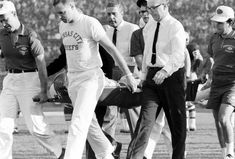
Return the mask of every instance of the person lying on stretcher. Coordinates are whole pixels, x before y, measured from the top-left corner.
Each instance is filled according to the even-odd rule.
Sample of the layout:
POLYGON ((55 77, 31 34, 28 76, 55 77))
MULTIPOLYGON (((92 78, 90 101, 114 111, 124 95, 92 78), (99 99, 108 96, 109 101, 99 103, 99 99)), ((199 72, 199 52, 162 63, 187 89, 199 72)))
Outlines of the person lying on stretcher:
MULTIPOLYGON (((100 106, 104 106, 115 105, 120 107, 129 109, 135 107, 139 107, 141 103, 141 92, 140 88, 139 91, 134 93, 131 93, 124 83, 121 80, 119 83, 113 80, 106 78, 105 83, 105 87, 102 94, 99 99, 98 105, 100 106)), ((48 102, 68 103, 72 104, 68 94, 67 87, 65 86, 57 86, 57 83, 53 83, 51 86, 50 90, 52 98, 50 98, 49 97, 48 102)), ((37 99, 34 99, 35 102, 37 102, 37 99)), ((59 74, 57 78, 60 76, 59 74)))
MULTIPOLYGON (((67 90, 66 77, 66 72, 64 68, 66 67, 66 57, 62 50, 62 53, 54 62, 47 67, 48 75, 52 82, 51 90, 52 94, 51 102, 64 103, 64 107, 65 119, 67 121, 71 120, 71 116, 73 109, 70 98, 69 98, 67 90)), ((106 106, 115 105, 119 107, 126 108, 139 107, 141 102, 141 97, 142 93, 140 91, 132 94, 128 89, 123 82, 118 83, 114 81, 107 78, 106 81, 106 86, 101 96, 97 106, 101 108, 106 106)), ((155 146, 159 139, 161 134, 163 135, 165 141, 170 154, 171 152, 171 140, 170 133, 165 129, 163 129, 165 122, 164 117, 162 117, 162 113, 160 113, 156 121, 155 127, 153 131, 154 142, 153 140, 149 143, 153 144, 149 150, 149 154, 154 153, 155 146)), ((115 152, 116 154, 120 153, 120 145, 118 149, 117 142, 112 138, 107 136, 108 134, 104 132, 104 133, 110 141, 116 147, 115 152)), ((111 66, 104 63, 103 68, 110 68, 111 66)), ((59 49, 63 50, 63 46, 59 49)), ((137 112, 137 120, 139 114, 137 112)), ((108 72, 105 72, 105 70, 104 71, 108 76, 108 72)), ((108 61, 110 60, 106 60, 106 62, 108 61)), ((102 58, 102 53, 101 56, 102 58)))

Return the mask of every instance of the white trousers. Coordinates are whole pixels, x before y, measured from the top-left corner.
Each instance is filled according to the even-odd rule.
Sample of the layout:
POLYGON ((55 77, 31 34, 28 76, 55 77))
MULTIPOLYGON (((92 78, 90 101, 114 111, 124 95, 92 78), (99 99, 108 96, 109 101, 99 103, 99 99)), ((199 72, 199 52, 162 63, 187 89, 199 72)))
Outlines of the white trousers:
POLYGON ((68 77, 69 83, 68 90, 74 109, 72 116, 71 124, 69 130, 65 155, 65 159, 82 159, 82 156, 85 144, 86 138, 87 138, 92 148, 95 153, 97 159, 113 159, 111 154, 114 149, 109 141, 103 133, 101 128, 99 125, 94 112, 97 102, 104 88, 104 74, 100 68, 91 70, 77 73, 68 73, 68 77))
MULTIPOLYGON (((165 114, 163 108, 162 108, 160 112, 152 129, 148 143, 147 147, 146 147, 144 155, 147 159, 151 159, 155 149, 156 145, 158 142, 162 133, 163 129, 163 128, 165 125, 165 114)), ((170 148, 168 147, 168 149, 172 149, 170 148)), ((168 146, 167 142, 166 145, 168 146)))
POLYGON ((40 89, 40 83, 39 78, 37 72, 31 72, 29 73, 22 73, 14 74, 10 73, 4 78, 3 83, 3 89, 0 96, 0 149, 1 159, 12 159, 12 152, 13 136, 12 134, 14 129, 14 125, 15 119, 17 115, 18 107, 21 111, 28 129, 32 135, 36 137, 37 141, 41 144, 48 150, 54 153, 59 158, 62 149, 60 141, 54 138, 54 133, 50 130, 42 111, 42 105, 37 103, 33 102, 32 98, 39 93, 40 89))
MULTIPOLYGON (((162 108, 155 122, 151 132, 147 147, 146 147, 144 155, 147 159, 151 159, 153 155, 156 145, 158 142, 162 133, 163 133, 163 127, 165 126, 165 114, 163 108, 162 108)), ((140 107, 137 108, 136 107, 134 112, 132 109, 129 109, 129 114, 132 126, 135 128, 137 121, 139 117, 140 111, 140 107)), ((165 136, 167 135, 163 134, 165 142, 166 145, 169 152, 171 153, 172 150, 171 145, 171 140, 170 136, 165 136)), ((165 131, 164 133, 168 133, 165 129, 165 131)))

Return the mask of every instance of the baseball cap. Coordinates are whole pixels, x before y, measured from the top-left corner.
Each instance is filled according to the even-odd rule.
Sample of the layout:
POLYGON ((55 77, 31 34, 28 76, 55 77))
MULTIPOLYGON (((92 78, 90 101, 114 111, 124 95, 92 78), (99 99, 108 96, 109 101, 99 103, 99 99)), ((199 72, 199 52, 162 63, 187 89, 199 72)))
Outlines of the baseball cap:
POLYGON ((221 22, 225 22, 229 19, 234 19, 234 11, 231 7, 225 6, 220 6, 218 7, 217 7, 216 11, 212 18, 211 19, 212 21, 221 22))
POLYGON ((16 11, 15 6, 11 1, 3 0, 5 1, 0 1, 0 15, 2 15, 8 13, 12 11, 16 11))

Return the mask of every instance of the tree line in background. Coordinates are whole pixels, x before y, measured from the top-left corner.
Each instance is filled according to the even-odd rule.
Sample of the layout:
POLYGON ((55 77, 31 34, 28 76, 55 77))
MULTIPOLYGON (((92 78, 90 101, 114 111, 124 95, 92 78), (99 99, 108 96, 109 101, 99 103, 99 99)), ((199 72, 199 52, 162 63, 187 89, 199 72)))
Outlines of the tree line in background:
MULTIPOLYGON (((218 5, 227 5, 235 8, 235 0, 171 0, 170 7, 172 15, 182 22, 186 30, 190 32, 191 40, 197 43, 201 46, 204 55, 206 51, 206 47, 209 35, 213 32, 211 25, 210 18, 218 5)), ((23 0, 12 0, 15 4, 20 18, 23 23, 27 24, 37 31, 40 35, 44 44, 46 52, 53 56, 58 52, 59 45, 60 42, 58 34, 58 23, 59 21, 53 11, 52 1, 44 0, 36 1, 38 0, 31 0, 27 1, 23 0)), ((93 16, 100 20, 104 25, 106 22, 105 6, 109 0, 77 0, 77 5, 85 14, 93 16)), ((130 22, 138 24, 139 19, 138 10, 136 3, 137 0, 122 0, 124 4, 125 10, 125 14, 124 19, 130 22)))

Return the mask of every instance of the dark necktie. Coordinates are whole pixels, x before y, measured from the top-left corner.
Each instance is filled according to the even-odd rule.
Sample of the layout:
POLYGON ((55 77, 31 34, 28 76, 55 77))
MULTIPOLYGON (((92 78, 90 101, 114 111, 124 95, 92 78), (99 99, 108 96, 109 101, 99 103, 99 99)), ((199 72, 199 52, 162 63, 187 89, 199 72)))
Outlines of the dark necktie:
POLYGON ((114 45, 116 45, 117 33, 117 28, 114 28, 113 36, 112 41, 114 45))
POLYGON ((153 66, 156 62, 156 44, 158 37, 159 30, 160 26, 160 24, 158 21, 157 25, 154 37, 152 49, 152 53, 151 62, 153 66))

